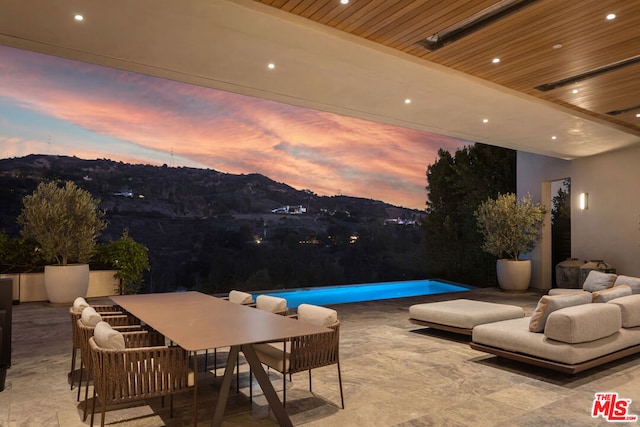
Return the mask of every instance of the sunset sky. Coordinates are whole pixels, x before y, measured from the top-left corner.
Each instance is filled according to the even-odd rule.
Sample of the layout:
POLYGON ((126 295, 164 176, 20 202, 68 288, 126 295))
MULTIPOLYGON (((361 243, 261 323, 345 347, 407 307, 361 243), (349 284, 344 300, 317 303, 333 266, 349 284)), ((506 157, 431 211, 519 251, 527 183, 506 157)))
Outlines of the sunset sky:
POLYGON ((375 199, 405 207, 423 209, 426 201, 426 167, 437 159, 438 148, 453 151, 471 143, 453 138, 288 105, 231 93, 0 46, 0 158, 17 157, 33 154, 68 155, 86 159, 105 158, 132 163, 209 168, 233 174, 259 173, 299 189, 308 189, 320 195, 340 194, 375 199))

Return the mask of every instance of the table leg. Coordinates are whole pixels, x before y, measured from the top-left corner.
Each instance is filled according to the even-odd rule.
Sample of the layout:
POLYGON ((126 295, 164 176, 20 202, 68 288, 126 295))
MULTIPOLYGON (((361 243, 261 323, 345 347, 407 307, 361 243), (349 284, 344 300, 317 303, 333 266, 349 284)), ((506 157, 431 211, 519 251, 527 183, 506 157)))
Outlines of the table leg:
POLYGON ((290 419, 276 393, 270 380, 258 358, 252 344, 242 345, 242 350, 249 365, 260 386, 279 425, 285 427, 292 427, 293 425, 290 419))
POLYGON ((198 414, 197 405, 198 377, 197 360, 198 358, 197 351, 195 351, 193 360, 194 360, 193 364, 194 378, 194 395, 193 410, 194 414, 193 423, 193 427, 197 427, 198 414))
POLYGON ((212 422, 212 426, 217 427, 221 425, 228 398, 231 383, 240 348, 239 346, 232 346, 230 349, 226 365, 222 382, 217 401, 212 422))

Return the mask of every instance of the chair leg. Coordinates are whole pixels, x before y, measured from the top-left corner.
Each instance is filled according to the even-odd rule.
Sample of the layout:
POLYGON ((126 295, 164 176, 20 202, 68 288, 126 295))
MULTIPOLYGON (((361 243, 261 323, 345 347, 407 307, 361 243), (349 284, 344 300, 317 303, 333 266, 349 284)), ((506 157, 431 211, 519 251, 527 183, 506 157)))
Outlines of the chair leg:
POLYGON ((204 365, 203 372, 206 372, 208 367, 208 350, 205 350, 205 360, 204 365))
POLYGON ((75 381, 74 372, 75 368, 76 358, 77 349, 74 344, 73 346, 71 362, 71 388, 69 389, 73 390, 74 385, 75 381))
POLYGON ((252 370, 250 366, 249 367, 249 384, 250 398, 250 402, 252 402, 252 370))
POLYGON ((82 384, 84 367, 84 362, 81 358, 80 363, 80 370, 78 386, 77 396, 77 400, 79 403, 80 399, 80 392, 82 388, 82 384))
POLYGON ((342 409, 344 409, 345 408, 344 403, 343 393, 343 389, 341 377, 340 363, 338 362, 337 361, 338 376, 339 380, 340 392, 341 401, 342 409))
POLYGON ((92 410, 90 422, 90 426, 93 427, 95 411, 96 393, 95 389, 94 388, 93 395, 92 410))
POLYGON ((311 388, 311 369, 309 369, 309 391, 312 392, 314 391, 311 388))
POLYGON ((214 377, 218 376, 217 375, 217 349, 214 349, 214 377))
POLYGON ((286 375, 283 371, 283 407, 286 407, 286 375))
MULTIPOLYGON (((173 418, 174 414, 173 413, 173 394, 170 394, 170 418, 173 418)), ((163 395, 163 399, 164 401, 164 397, 163 395)))
MULTIPOLYGON (((89 374, 91 371, 91 365, 90 363, 86 366, 87 372, 87 377, 85 385, 85 393, 84 404, 83 417, 83 421, 87 420, 86 419, 87 411, 88 393, 89 385, 89 374)), ((81 384, 79 384, 79 389, 81 389, 81 384)))
POLYGON ((236 388, 238 394, 240 390, 240 371, 239 356, 237 360, 236 371, 236 388))

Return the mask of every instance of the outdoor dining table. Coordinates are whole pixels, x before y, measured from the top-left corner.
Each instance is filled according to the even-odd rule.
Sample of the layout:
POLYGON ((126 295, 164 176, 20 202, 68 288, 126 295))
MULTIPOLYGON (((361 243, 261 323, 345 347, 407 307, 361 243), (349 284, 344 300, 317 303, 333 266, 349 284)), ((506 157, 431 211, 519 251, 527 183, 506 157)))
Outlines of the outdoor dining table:
MULTIPOLYGON (((268 341, 275 341, 300 336, 330 332, 330 329, 234 303, 209 295, 193 291, 181 292, 110 296, 113 302, 182 348, 194 354, 193 370, 197 373, 197 352, 215 348, 230 347, 229 354, 211 425, 217 426, 221 424, 238 355, 242 351, 271 408, 278 423, 282 426, 293 426, 289 418, 253 348, 253 344, 268 341)), ((194 384, 194 426, 197 426, 197 380, 194 384)))

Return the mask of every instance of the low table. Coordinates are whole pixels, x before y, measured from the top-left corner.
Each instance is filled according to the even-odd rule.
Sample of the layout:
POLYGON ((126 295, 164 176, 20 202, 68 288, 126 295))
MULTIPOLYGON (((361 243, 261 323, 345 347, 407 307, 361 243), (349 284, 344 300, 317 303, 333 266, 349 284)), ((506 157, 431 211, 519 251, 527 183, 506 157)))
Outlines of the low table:
POLYGON ((518 306, 463 299, 451 300, 413 305, 409 308, 410 322, 419 325, 461 334, 471 335, 473 328, 477 325, 511 319, 524 317, 524 310, 518 306))

